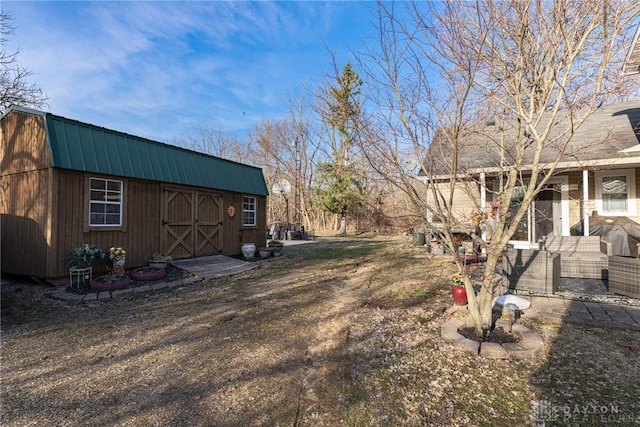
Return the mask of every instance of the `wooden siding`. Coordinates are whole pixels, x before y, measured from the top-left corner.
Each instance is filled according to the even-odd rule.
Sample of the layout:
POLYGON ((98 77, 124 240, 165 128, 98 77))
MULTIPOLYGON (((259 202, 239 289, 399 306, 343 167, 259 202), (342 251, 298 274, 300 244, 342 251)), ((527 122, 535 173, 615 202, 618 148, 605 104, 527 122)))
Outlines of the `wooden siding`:
POLYGON ((44 122, 42 117, 17 112, 13 112, 2 119, 2 142, 0 146, 0 168, 2 176, 10 175, 49 168, 50 163, 50 154, 46 142, 46 135, 44 122))
MULTIPOLYGON (((145 265, 149 257, 155 252, 165 253, 163 227, 164 200, 163 193, 166 183, 141 179, 116 177, 51 167, 43 117, 14 111, 2 119, 1 160, 0 203, 2 248, 0 261, 3 272, 49 279, 68 277, 68 268, 63 261, 73 247, 87 242, 107 251, 111 246, 120 246, 127 250, 127 269, 145 265), (123 181, 123 226, 110 228, 88 227, 88 180, 91 176, 123 181)), ((225 255, 239 255, 242 242, 253 242, 258 246, 266 245, 266 196, 256 196, 257 206, 257 225, 253 227, 242 227, 242 194, 206 188, 181 186, 185 192, 202 195, 196 202, 202 211, 196 217, 203 219, 203 224, 195 224, 193 233, 200 236, 194 255, 221 253, 225 255), (221 231, 215 231, 222 219, 222 242, 218 248, 212 238, 221 231), (227 206, 234 206, 237 214, 232 218, 227 215, 227 206)), ((96 274, 106 271, 107 262, 98 262, 94 264, 96 274)))
POLYGON ((42 190, 48 187, 48 169, 4 176, 1 180, 2 198, 1 234, 2 238, 1 245, 2 249, 1 254, 2 272, 38 277, 46 277, 47 273, 46 265, 49 243, 48 217, 49 209, 47 201, 47 191, 42 190))
POLYGON ((1 229, 1 256, 2 272, 39 277, 45 277, 47 273, 46 266, 50 235, 49 202, 50 175, 47 166, 49 162, 49 153, 45 142, 46 134, 42 117, 24 114, 10 114, 2 120, 2 137, 0 147, 0 169, 1 173, 0 188, 2 193, 0 197, 1 229))
POLYGON ((257 203, 256 209, 257 223, 255 227, 244 227, 242 224, 243 199, 244 195, 236 193, 226 193, 224 204, 224 233, 223 254, 230 255, 237 255, 241 253, 241 247, 243 243, 253 243, 258 247, 262 247, 266 246, 266 197, 256 197, 257 203), (235 216, 231 217, 226 213, 229 206, 233 206, 236 212, 235 216))
MULTIPOLYGON (((167 187, 161 183, 150 181, 131 179, 124 179, 126 226, 125 230, 115 229, 110 230, 93 228, 86 232, 83 228, 87 202, 85 190, 87 176, 114 179, 120 178, 58 170, 59 178, 58 192, 60 196, 56 209, 59 220, 53 233, 59 237, 51 252, 66 255, 73 246, 87 242, 105 250, 112 246, 120 246, 127 250, 127 269, 145 265, 150 256, 155 252, 167 253, 163 233, 164 206, 167 187)), ((214 192, 210 190, 187 187, 182 187, 183 193, 221 194, 224 209, 222 255, 239 255, 241 244, 250 241, 262 246, 266 244, 265 232, 266 218, 260 212, 264 213, 266 197, 258 197, 258 227, 242 228, 241 223, 242 196, 234 193, 214 192), (226 208, 233 203, 238 213, 231 219, 226 213, 226 208), (242 241, 238 236, 245 236, 242 241)), ((66 276, 68 270, 58 258, 57 265, 51 265, 52 270, 57 267, 54 277, 66 276)), ((194 254, 178 253, 175 258, 186 258, 194 254)), ((199 248, 212 253, 221 253, 211 248, 199 248)), ((102 263, 102 270, 106 269, 106 264, 102 263)))

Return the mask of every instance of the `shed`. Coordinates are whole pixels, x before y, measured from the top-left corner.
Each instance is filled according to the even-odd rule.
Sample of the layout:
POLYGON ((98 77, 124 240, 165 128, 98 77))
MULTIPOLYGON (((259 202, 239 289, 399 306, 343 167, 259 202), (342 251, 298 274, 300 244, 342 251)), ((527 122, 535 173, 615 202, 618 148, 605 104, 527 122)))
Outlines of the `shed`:
POLYGON ((260 168, 239 163, 39 111, 13 106, 0 119, 2 134, 0 147, 1 201, 1 272, 48 279, 66 276, 69 272, 63 261, 73 246, 90 243, 106 251, 114 245, 127 249, 127 267, 143 266, 153 253, 159 252, 177 259, 221 254, 233 256, 241 253, 241 245, 248 242, 264 247, 266 238, 266 201, 268 190, 260 168))

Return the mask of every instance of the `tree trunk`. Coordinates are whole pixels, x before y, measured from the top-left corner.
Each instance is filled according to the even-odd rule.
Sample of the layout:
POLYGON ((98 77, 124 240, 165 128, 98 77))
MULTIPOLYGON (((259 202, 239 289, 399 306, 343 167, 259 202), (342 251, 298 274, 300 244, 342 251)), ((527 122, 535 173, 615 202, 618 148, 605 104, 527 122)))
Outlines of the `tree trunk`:
POLYGON ((343 213, 341 216, 340 223, 339 235, 346 235, 347 233, 346 215, 343 213))

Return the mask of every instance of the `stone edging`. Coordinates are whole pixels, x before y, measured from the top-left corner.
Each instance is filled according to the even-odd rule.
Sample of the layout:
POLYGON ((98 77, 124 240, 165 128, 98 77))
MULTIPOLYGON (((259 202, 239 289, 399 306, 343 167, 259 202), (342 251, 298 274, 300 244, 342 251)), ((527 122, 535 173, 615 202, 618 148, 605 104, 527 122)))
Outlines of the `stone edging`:
POLYGON ((84 302, 105 301, 125 297, 136 296, 164 289, 171 289, 190 284, 203 280, 201 277, 193 276, 187 278, 171 282, 161 282, 145 285, 110 291, 92 292, 85 294, 76 294, 66 291, 66 287, 59 288, 49 293, 49 296, 54 299, 70 302, 84 302))
POLYGON ((473 355, 493 359, 526 359, 535 357, 541 353, 544 345, 542 337, 536 332, 531 330, 520 324, 514 324, 512 328, 512 333, 520 338, 520 343, 506 343, 502 344, 486 342, 482 343, 466 338, 458 332, 459 329, 473 326, 473 321, 471 317, 467 317, 462 319, 452 319, 441 326, 441 336, 444 340, 465 351, 473 355))

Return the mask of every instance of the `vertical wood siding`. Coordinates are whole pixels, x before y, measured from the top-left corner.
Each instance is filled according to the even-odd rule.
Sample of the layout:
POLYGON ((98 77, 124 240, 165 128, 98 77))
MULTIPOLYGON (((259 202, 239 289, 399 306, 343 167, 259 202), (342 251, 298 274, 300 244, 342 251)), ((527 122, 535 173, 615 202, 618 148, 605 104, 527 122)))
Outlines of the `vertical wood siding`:
MULTIPOLYGON (((0 202, 2 249, 2 272, 52 279, 68 277, 68 268, 63 261, 73 247, 85 243, 93 244, 105 251, 112 246, 122 246, 127 252, 127 269, 145 265, 153 252, 165 252, 163 222, 165 211, 164 188, 169 184, 145 180, 124 178, 51 168, 43 117, 13 111, 2 120, 2 139, 0 147, 0 163, 2 178, 0 182, 1 197, 0 202), (121 180, 124 185, 123 228, 103 229, 88 226, 88 179, 91 177, 121 180)), ((252 242, 259 246, 266 245, 266 196, 257 196, 257 227, 242 227, 242 194, 191 187, 181 187, 186 194, 201 195, 201 209, 198 213, 209 233, 219 217, 222 221, 222 253, 226 255, 239 255, 242 242, 252 242), (236 215, 232 218, 227 215, 227 208, 230 204, 236 208, 236 215)), ((194 206, 187 203, 178 214, 191 218, 192 234, 196 233, 194 206)), ((197 249, 201 252, 219 253, 219 248, 202 242, 197 249)), ((107 270, 107 262, 93 264, 97 274, 107 270)))
POLYGON ((0 171, 1 175, 0 186, 1 193, 0 200, 2 252, 1 260, 3 272, 40 277, 46 277, 46 263, 49 245, 48 213, 50 208, 48 204, 49 174, 49 154, 45 141, 46 135, 42 117, 15 113, 6 116, 2 122, 2 137, 0 145, 0 171))

